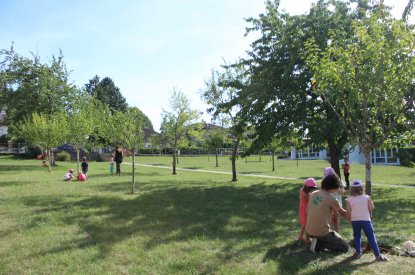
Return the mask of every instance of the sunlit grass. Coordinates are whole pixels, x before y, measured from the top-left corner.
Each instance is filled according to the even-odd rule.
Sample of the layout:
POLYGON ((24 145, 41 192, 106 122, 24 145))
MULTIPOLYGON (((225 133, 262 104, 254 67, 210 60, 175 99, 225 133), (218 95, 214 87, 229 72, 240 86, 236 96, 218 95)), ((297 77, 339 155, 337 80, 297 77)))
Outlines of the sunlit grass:
MULTIPOLYGON (((251 274, 291 274, 320 272, 334 274, 352 273, 395 274, 398 269, 402 275, 415 272, 412 258, 389 256, 391 261, 384 263, 374 263, 372 254, 364 255, 359 261, 350 260, 351 252, 346 254, 324 253, 315 255, 309 252, 307 246, 295 241, 299 228, 297 222, 298 192, 303 180, 290 180, 238 176, 238 182, 230 182, 230 175, 182 171, 173 177, 170 169, 164 169, 138 166, 136 177, 138 192, 133 195, 129 194, 131 181, 131 165, 122 164, 123 177, 109 175, 108 163, 90 162, 88 182, 62 182, 63 174, 75 163, 59 163, 50 174, 37 160, 23 160, 10 157, 0 157, 0 274, 251 274)), ((398 188, 380 185, 372 190, 376 208, 374 212, 374 226, 379 242, 391 245, 400 245, 404 240, 415 239, 413 231, 415 189, 406 187, 398 188)), ((277 176, 301 178, 312 176, 317 177, 328 162, 320 161, 300 161, 298 168, 295 161, 277 161, 277 176)), ((247 163, 243 160, 238 160, 238 172, 274 175, 263 156, 262 164, 254 158, 247 163)), ((216 170, 213 158, 208 163, 206 158, 183 158, 179 159, 179 167, 195 167, 199 169, 216 170)), ((165 165, 170 165, 171 158, 138 157, 138 162, 165 165)), ((350 240, 352 236, 351 226, 343 220, 340 233, 350 240)), ((221 171, 230 171, 230 165, 224 156, 220 165, 221 171)), ((410 174, 401 173, 402 182, 409 181, 410 174)), ((392 175, 401 167, 387 167, 392 175)), ((352 173, 358 173, 360 166, 352 166, 352 173)))

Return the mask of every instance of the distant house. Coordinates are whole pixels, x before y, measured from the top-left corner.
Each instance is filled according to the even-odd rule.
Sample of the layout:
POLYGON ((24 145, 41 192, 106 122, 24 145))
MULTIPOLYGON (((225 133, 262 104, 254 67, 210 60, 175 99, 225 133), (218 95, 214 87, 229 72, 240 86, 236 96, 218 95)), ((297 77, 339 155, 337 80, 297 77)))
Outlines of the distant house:
MULTIPOLYGON (((397 156, 398 148, 386 149, 373 149, 371 153, 371 158, 372 164, 395 165, 399 165, 400 162, 397 156)), ((303 149, 296 151, 295 148, 291 148, 291 159, 303 159, 301 160, 310 159, 326 159, 329 157, 326 149, 319 149, 315 147, 310 146, 305 149, 303 149)), ((357 145, 354 150, 349 154, 349 159, 350 163, 356 163, 363 164, 365 163, 365 159, 363 154, 357 145)))
POLYGON ((6 115, 6 113, 3 109, 0 113, 0 136, 6 135, 8 132, 7 120, 6 115))
POLYGON ((151 128, 143 128, 144 136, 144 148, 150 148, 152 147, 151 138, 152 136, 157 135, 157 136, 160 134, 153 129, 151 128))

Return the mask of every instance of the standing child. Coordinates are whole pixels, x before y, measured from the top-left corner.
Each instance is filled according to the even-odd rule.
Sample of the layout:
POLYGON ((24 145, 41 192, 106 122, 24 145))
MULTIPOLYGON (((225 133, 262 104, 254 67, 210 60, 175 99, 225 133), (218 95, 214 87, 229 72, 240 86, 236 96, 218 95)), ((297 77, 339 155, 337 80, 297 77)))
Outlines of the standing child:
POLYGON ((82 173, 87 177, 88 168, 88 164, 86 158, 87 157, 83 157, 81 165, 82 169, 82 173))
MULTIPOLYGON (((340 213, 337 211, 333 211, 332 216, 332 220, 331 224, 332 224, 334 230, 338 233, 339 233, 340 227, 340 213)), ((343 207, 342 202, 342 196, 340 195, 344 194, 344 189, 343 184, 340 180, 341 184, 340 186, 336 191, 336 192, 331 193, 331 194, 339 203, 341 207, 343 207)), ((326 167, 324 170, 324 176, 322 177, 325 177, 331 174, 336 174, 333 168, 331 167, 326 167)))
POLYGON ((348 190, 350 187, 350 183, 349 179, 350 173, 350 164, 348 158, 345 158, 344 160, 344 164, 342 164, 342 167, 344 174, 346 184, 346 188, 344 189, 348 190))
POLYGON ((382 255, 380 253, 379 249, 371 221, 371 217, 370 213, 374 208, 373 202, 370 197, 363 192, 363 183, 359 180, 353 180, 350 191, 350 195, 347 199, 347 208, 350 213, 353 230, 354 242, 356 251, 354 255, 355 258, 360 258, 362 254, 361 249, 361 230, 363 230, 367 238, 369 243, 372 248, 377 261, 387 261, 388 259, 382 255))
POLYGON ((63 178, 64 181, 70 181, 74 178, 73 173, 74 173, 74 169, 70 168, 72 169, 69 169, 68 173, 65 174, 63 178))
POLYGON ((114 164, 114 159, 115 158, 111 157, 110 164, 110 171, 111 175, 114 175, 114 168, 115 162, 114 164))
POLYGON ((300 203, 299 204, 299 222, 301 226, 300 235, 299 233, 298 240, 299 240, 305 241, 303 242, 308 243, 311 241, 307 238, 309 237, 304 238, 305 228, 307 220, 307 206, 309 199, 309 193, 316 189, 316 182, 314 178, 309 178, 304 181, 304 186, 300 189, 299 196, 300 203))

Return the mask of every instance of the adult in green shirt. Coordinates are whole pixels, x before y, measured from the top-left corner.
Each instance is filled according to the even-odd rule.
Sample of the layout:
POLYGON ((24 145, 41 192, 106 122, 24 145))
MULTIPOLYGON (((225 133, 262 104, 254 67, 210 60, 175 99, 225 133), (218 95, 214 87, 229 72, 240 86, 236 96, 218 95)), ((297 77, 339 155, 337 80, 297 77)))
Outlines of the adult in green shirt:
POLYGON ((307 208, 307 219, 306 232, 311 238, 311 242, 310 249, 313 253, 327 249, 332 251, 347 252, 350 248, 346 240, 345 240, 336 232, 330 226, 333 210, 339 212, 345 219, 350 220, 350 216, 347 210, 343 209, 335 198, 330 194, 335 192, 341 187, 341 179, 335 174, 331 174, 324 178, 321 183, 321 189, 313 192, 310 196, 307 208))

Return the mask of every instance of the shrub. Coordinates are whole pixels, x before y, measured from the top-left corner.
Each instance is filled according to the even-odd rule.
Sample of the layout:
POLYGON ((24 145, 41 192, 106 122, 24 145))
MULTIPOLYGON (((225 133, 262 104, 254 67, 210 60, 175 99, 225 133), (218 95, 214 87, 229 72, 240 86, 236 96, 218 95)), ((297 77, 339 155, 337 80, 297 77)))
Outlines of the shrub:
POLYGON ((415 165, 414 161, 415 161, 414 157, 415 153, 415 149, 409 148, 401 148, 397 153, 397 157, 399 158, 400 164, 401 166, 410 167, 414 167, 415 165))
POLYGON ((67 152, 63 151, 58 153, 57 152, 56 159, 58 161, 70 161, 70 154, 67 152))

